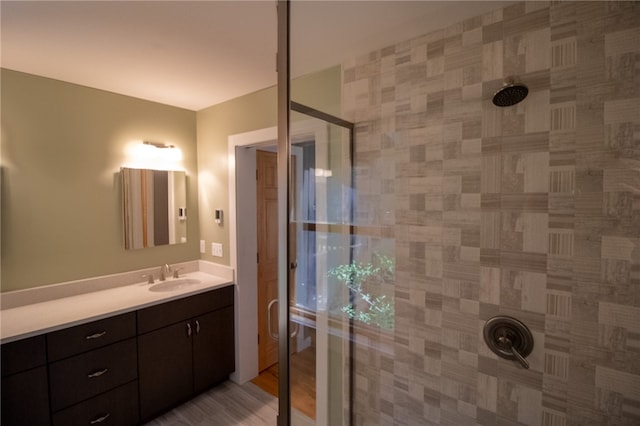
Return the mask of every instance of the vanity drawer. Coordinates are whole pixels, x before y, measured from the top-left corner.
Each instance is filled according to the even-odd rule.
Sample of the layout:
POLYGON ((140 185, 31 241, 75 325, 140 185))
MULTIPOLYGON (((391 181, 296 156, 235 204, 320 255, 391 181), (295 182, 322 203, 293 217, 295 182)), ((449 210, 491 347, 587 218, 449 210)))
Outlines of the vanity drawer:
POLYGON ((136 333, 136 317, 135 312, 129 313, 96 321, 51 333, 47 334, 47 347, 50 362, 55 361, 101 347, 127 338, 134 337, 136 333))
POLYGON ((136 339, 133 338, 51 364, 49 373, 51 394, 51 407, 54 412, 70 406, 80 401, 94 396, 128 382, 135 380, 137 376, 137 354, 136 339))
POLYGON ((39 366, 45 365, 47 361, 46 354, 45 339, 44 335, 34 337, 16 341, 11 343, 2 344, 0 357, 2 377, 39 366))
POLYGON ((124 426, 135 425, 139 422, 138 405, 138 392, 137 381, 134 381, 76 405, 61 411, 53 415, 53 426, 70 426, 103 425, 124 426))
POLYGON ((234 286, 230 285, 225 287, 206 292, 165 303, 149 307, 138 311, 138 333, 141 334, 204 314, 224 307, 233 305, 234 301, 234 286))

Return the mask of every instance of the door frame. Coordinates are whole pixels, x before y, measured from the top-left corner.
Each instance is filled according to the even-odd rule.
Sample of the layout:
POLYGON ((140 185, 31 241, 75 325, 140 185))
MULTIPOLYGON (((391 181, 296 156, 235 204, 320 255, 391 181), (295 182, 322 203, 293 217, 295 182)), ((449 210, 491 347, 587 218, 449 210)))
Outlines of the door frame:
MULTIPOLYGON (((228 221, 230 237, 229 242, 230 264, 234 271, 238 297, 235 303, 236 345, 236 370, 230 377, 232 381, 241 384, 248 382, 258 375, 258 362, 257 275, 256 252, 257 254, 256 192, 255 171, 256 167, 255 148, 277 147, 277 126, 228 136, 229 221, 228 221), (242 227, 238 227, 237 223, 242 223, 242 227), (237 197, 240 192, 243 196, 237 197)), ((292 143, 306 139, 325 140, 328 136, 327 127, 316 120, 306 120, 292 123, 292 143)), ((328 359, 317 359, 316 363, 328 363, 328 359)), ((317 351, 324 356, 323 351, 317 351)))

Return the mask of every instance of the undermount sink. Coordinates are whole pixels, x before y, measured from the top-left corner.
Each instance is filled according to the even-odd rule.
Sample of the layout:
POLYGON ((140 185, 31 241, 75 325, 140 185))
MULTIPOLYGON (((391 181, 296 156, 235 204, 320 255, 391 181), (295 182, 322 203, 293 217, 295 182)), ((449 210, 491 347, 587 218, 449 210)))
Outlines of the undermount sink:
POLYGON ((183 289, 192 285, 199 284, 202 282, 198 279, 188 278, 181 278, 154 284, 149 287, 149 291, 156 292, 168 292, 183 289))

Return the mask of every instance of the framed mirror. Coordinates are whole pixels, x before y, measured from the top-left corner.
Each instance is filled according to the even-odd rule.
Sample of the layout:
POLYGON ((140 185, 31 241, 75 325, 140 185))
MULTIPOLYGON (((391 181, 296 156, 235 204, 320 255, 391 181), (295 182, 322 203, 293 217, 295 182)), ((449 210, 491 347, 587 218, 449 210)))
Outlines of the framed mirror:
POLYGON ((122 167, 121 171, 123 194, 123 206, 125 245, 125 249, 138 249, 163 245, 181 243, 186 243, 187 228, 186 203, 186 173, 181 171, 174 171, 128 168, 122 167))

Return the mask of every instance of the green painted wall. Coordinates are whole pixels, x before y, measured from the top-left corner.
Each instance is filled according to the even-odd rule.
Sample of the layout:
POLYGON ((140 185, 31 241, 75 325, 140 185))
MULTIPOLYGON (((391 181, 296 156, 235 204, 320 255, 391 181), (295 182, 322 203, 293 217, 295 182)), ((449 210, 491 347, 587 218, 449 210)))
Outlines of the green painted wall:
POLYGON ((195 259, 199 257, 198 240, 196 112, 9 70, 3 69, 1 75, 1 285, 2 291, 21 289, 195 259), (131 143, 143 140, 170 142, 182 150, 184 166, 188 176, 188 243, 130 251, 124 250, 119 168, 129 162, 126 150, 131 143))
MULTIPOLYGON (((216 105, 198 112, 197 117, 198 162, 200 193, 199 201, 200 213, 200 238, 205 240, 206 253, 201 255, 202 259, 227 265, 230 263, 228 221, 234 219, 227 217, 221 227, 214 222, 213 216, 215 208, 220 208, 229 213, 228 169, 228 136, 270 127, 277 126, 277 90, 272 87, 216 105), (218 242, 223 244, 224 257, 220 258, 211 256, 211 242, 218 242)), ((291 86, 291 98, 296 101, 328 113, 340 116, 341 108, 341 68, 337 66, 320 72, 295 79, 291 86)))
MULTIPOLYGON (((277 121, 276 87, 272 87, 196 112, 10 70, 1 69, 1 131, 0 146, 1 168, 1 251, 0 290, 7 291, 21 289, 191 260, 200 258, 229 265, 227 216, 222 226, 215 225, 212 211, 218 207, 228 212, 228 177, 227 140, 230 135, 275 126, 277 121), (182 149, 188 188, 188 243, 128 251, 124 249, 121 194, 120 167, 129 163, 127 148, 135 141, 150 140, 171 143, 182 149), (210 256, 210 242, 222 242, 225 249, 223 259, 210 256), (207 254, 199 255, 199 239, 206 240, 207 254)), ((340 114, 340 66, 300 78, 292 82, 292 99, 335 115, 340 114)))

